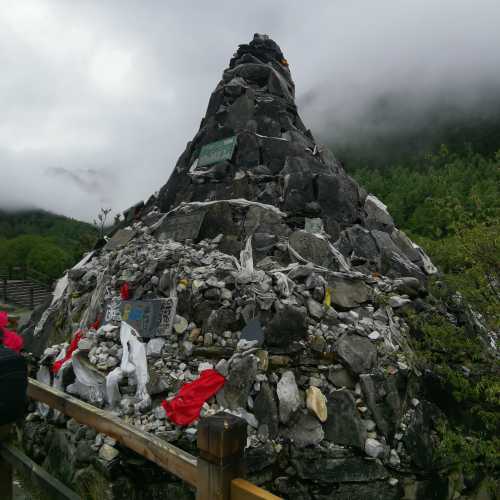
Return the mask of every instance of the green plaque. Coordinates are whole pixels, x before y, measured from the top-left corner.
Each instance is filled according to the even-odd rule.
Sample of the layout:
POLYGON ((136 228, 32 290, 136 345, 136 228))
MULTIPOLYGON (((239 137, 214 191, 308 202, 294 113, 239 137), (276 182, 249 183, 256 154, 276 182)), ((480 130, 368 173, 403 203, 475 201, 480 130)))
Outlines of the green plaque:
POLYGON ((213 164, 222 161, 231 159, 235 148, 237 136, 227 138, 202 146, 198 160, 197 168, 213 164))

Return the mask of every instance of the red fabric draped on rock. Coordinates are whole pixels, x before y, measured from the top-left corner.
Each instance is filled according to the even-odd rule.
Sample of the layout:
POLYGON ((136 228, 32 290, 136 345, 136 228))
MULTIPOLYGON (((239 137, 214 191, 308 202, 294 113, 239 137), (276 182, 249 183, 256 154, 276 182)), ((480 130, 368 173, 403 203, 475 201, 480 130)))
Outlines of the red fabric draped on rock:
POLYGON ((167 417, 176 424, 182 426, 188 425, 194 421, 199 417, 201 409, 204 403, 218 392, 223 386, 225 382, 225 378, 216 371, 212 369, 201 371, 199 378, 182 386, 177 395, 170 401, 165 400, 161 403, 166 412, 167 417))
POLYGON ((64 363, 71 358, 73 353, 78 347, 79 342, 83 336, 83 331, 78 330, 75 334, 69 346, 63 359, 54 362, 52 366, 52 373, 57 374, 64 363))
POLYGON ((24 344, 24 339, 19 335, 12 331, 7 330, 8 320, 8 313, 1 310, 0 315, 0 327, 3 332, 0 337, 4 337, 2 342, 5 347, 19 353, 22 349, 24 344))
POLYGON ((89 328, 97 331, 99 329, 101 322, 99 318, 94 322, 92 323, 91 324, 89 328))
POLYGON ((121 286, 120 291, 121 299, 124 300, 129 300, 130 296, 130 288, 128 283, 126 282, 121 286))

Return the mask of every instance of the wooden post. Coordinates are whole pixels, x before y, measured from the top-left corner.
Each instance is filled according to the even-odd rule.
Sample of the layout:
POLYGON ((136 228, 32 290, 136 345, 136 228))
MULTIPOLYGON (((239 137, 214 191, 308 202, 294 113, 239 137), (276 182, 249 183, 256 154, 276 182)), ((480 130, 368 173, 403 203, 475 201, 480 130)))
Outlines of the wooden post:
POLYGON ((29 305, 30 309, 33 309, 34 307, 34 291, 33 286, 30 287, 29 296, 29 305))
POLYGON ((243 461, 247 435, 247 425, 244 420, 227 413, 223 413, 201 419, 198 425, 197 442, 199 451, 198 466, 198 479, 196 500, 230 500, 231 490, 231 481, 238 477, 242 477, 244 473, 244 465, 243 461))
MULTIPOLYGON (((10 463, 6 462, 0 455, 0 498, 3 500, 13 500, 13 469, 10 463)), ((6 439, 9 433, 10 426, 5 425, 0 427, 0 444, 5 439, 6 439)))

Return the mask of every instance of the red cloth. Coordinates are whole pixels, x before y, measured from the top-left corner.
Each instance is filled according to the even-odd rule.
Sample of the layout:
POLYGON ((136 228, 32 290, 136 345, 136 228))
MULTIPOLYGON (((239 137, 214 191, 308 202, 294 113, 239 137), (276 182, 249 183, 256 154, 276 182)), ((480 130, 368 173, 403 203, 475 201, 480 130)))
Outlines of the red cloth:
POLYGON ((8 320, 8 313, 1 310, 0 315, 0 327, 3 332, 3 345, 6 347, 19 353, 22 349, 24 344, 24 339, 19 335, 12 331, 7 330, 8 320))
POLYGON ((90 325, 90 329, 97 330, 99 329, 101 323, 99 317, 95 322, 90 325))
POLYGON ((52 369, 53 374, 57 374, 64 363, 71 358, 73 353, 77 348, 79 342, 83 336, 83 331, 78 330, 75 334, 67 350, 64 358, 54 362, 52 369))
POLYGON ((211 369, 207 369, 202 372, 198 379, 182 386, 177 395, 170 401, 165 400, 161 403, 166 412, 167 417, 173 422, 178 425, 184 426, 188 425, 198 418, 202 407, 204 403, 218 392, 223 386, 225 382, 225 378, 215 370, 211 369))
POLYGON ((128 283, 126 282, 121 286, 120 291, 121 299, 124 300, 129 300, 130 296, 130 288, 128 283))

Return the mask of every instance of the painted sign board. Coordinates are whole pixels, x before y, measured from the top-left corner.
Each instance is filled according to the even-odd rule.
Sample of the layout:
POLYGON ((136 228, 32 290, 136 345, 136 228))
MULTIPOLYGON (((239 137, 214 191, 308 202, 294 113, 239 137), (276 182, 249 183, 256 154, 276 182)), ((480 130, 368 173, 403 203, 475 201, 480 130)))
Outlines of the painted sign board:
POLYGON ((121 301, 119 298, 115 298, 105 304, 104 313, 104 323, 117 323, 124 321, 134 328, 142 338, 149 338, 159 336, 165 336, 171 333, 176 312, 177 300, 174 296, 162 299, 121 301))
POLYGON ((148 338, 167 335, 171 333, 172 327, 176 312, 176 299, 171 297, 166 299, 140 300, 123 301, 121 305, 121 320, 126 322, 136 330, 142 338, 148 338))
POLYGON ((305 218, 305 230, 309 233, 322 233, 323 231, 323 222, 321 218, 305 218))
POLYGON ((196 168, 198 168, 210 165, 226 160, 230 160, 233 155, 237 139, 236 135, 228 138, 207 144, 201 148, 196 168))

